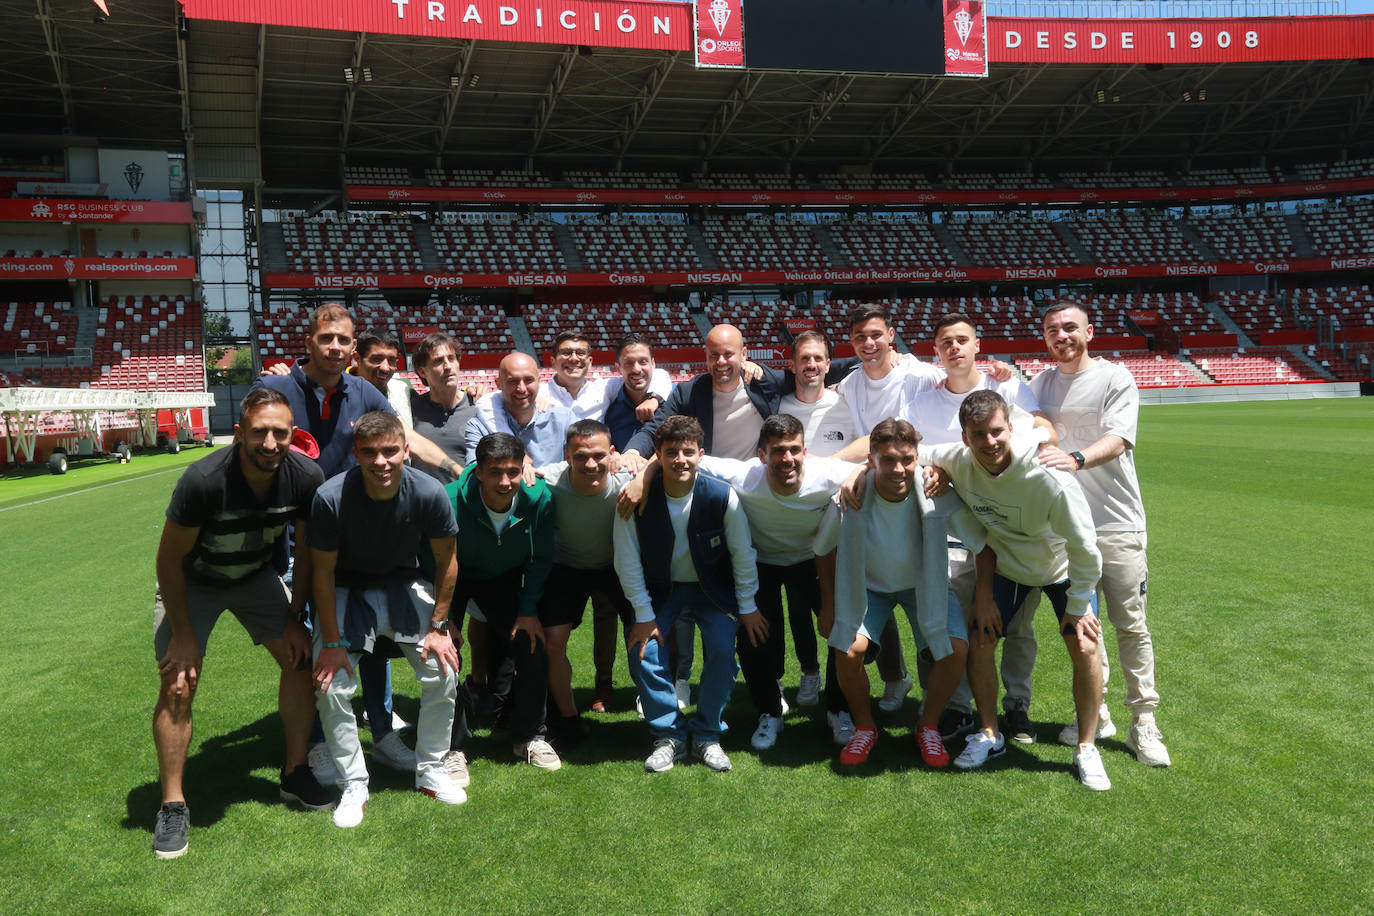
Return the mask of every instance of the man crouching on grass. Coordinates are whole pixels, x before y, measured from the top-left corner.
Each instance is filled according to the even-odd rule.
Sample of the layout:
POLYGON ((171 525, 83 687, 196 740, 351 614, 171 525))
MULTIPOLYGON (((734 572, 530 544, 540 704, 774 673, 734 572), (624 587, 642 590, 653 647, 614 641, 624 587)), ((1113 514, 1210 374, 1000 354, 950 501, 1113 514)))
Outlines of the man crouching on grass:
MULTIPOLYGON (((301 538, 312 499, 324 478, 316 463, 289 449, 295 429, 286 396, 269 389, 255 389, 243 399, 233 447, 216 451, 188 467, 177 484, 168 508, 156 560, 155 644, 162 683, 152 722, 163 798, 154 833, 154 853, 160 859, 177 858, 186 852, 189 815, 181 785, 192 728, 192 708, 209 636, 221 612, 228 608, 280 666, 278 705, 285 733, 286 759, 280 783, 280 797, 318 810, 333 807, 338 792, 319 786, 305 761, 314 702, 308 666, 310 638, 302 622, 308 590, 303 586, 290 594, 273 567, 286 568, 286 526, 294 519, 301 538)), ((301 539, 297 541, 297 570, 306 570, 302 583, 309 581, 309 561, 301 539)))
POLYGON ((362 415, 353 429, 355 466, 321 485, 314 500, 309 529, 317 619, 314 678, 318 693, 318 707, 329 751, 342 778, 343 794, 333 818, 337 827, 348 828, 360 824, 369 795, 368 779, 351 702, 358 659, 371 652, 378 636, 386 636, 396 643, 412 666, 422 690, 416 736, 415 789, 450 805, 463 804, 467 793, 454 783, 442 765, 452 726, 459 659, 449 632, 449 609, 456 579, 456 521, 442 485, 429 476, 405 465, 408 454, 403 425, 394 414, 376 411, 362 415), (435 586, 423 580, 416 560, 422 538, 427 539, 436 561, 435 586))

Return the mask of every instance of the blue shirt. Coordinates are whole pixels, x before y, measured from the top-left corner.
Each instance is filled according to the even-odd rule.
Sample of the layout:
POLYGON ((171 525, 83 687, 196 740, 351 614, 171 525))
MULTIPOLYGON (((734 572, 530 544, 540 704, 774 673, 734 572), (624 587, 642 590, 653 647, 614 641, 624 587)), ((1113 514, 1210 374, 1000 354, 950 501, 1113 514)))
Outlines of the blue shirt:
MULTIPOLYGON (((492 407, 512 434, 524 444, 529 458, 537 466, 555 463, 563 458, 567 428, 577 419, 568 408, 556 405, 541 413, 536 411, 529 424, 522 427, 506 410, 503 399, 499 392, 493 395, 492 407)), ((468 421, 465 432, 468 454, 475 463, 477 445, 486 434, 505 430, 491 427, 484 419, 479 408, 479 413, 468 421)))
POLYGON ((353 438, 352 431, 358 419, 366 413, 376 410, 396 414, 388 399, 370 383, 358 376, 343 374, 337 388, 329 395, 330 415, 328 420, 321 419, 320 387, 304 373, 301 367, 307 361, 303 360, 294 365, 289 376, 267 376, 257 379, 252 388, 269 387, 286 395, 292 412, 294 425, 308 432, 318 444, 320 453, 317 463, 327 479, 357 464, 352 455, 353 438))

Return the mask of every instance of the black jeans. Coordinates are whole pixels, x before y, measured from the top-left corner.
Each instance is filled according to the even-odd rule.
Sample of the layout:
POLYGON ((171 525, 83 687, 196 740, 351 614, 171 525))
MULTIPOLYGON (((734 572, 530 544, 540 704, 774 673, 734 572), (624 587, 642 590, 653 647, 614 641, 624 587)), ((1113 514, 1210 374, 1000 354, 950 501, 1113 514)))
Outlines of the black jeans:
POLYGON ((759 588, 756 599, 758 610, 768 623, 769 637, 758 646, 752 645, 743 627, 737 635, 737 652, 745 683, 757 712, 774 716, 781 716, 781 695, 777 682, 783 675, 786 640, 783 632, 784 616, 782 596, 785 588, 791 616, 801 613, 805 615, 811 638, 811 658, 815 659, 815 640, 812 614, 819 606, 819 586, 814 562, 810 560, 790 566, 758 563, 759 588))

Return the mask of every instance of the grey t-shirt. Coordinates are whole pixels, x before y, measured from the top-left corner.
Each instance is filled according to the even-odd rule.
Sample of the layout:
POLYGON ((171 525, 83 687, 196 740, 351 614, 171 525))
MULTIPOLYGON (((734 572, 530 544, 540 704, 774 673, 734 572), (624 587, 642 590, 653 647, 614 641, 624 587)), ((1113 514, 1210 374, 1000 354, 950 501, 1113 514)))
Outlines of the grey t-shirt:
POLYGON ((627 472, 610 473, 605 490, 596 496, 587 496, 577 492, 571 485, 567 462, 559 462, 539 468, 553 497, 556 533, 555 548, 555 563, 579 569, 604 569, 612 566, 614 557, 612 539, 618 494, 632 478, 627 472))
MULTIPOLYGON (((452 410, 446 409, 428 397, 412 390, 410 394, 410 411, 414 430, 436 444, 452 459, 459 464, 465 466, 470 463, 465 434, 465 430, 468 420, 476 415, 477 410, 474 401, 465 393, 452 410)), ((412 465, 424 471, 441 483, 447 483, 451 479, 450 475, 425 463, 412 453, 412 465)))
POLYGON ((314 549, 337 552, 336 583, 353 587, 378 588, 391 582, 420 579, 416 553, 422 540, 456 536, 458 529, 452 506, 443 487, 425 474, 403 466, 401 485, 395 498, 374 502, 365 491, 361 469, 355 467, 321 484, 314 497, 308 529, 308 542, 314 549))

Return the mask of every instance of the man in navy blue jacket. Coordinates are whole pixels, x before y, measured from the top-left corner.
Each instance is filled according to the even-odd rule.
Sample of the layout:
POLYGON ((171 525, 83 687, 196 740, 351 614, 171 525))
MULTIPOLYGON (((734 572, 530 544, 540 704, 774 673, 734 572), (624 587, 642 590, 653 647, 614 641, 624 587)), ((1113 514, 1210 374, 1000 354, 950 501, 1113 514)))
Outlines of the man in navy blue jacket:
POLYGON ((662 471, 649 487, 643 514, 627 520, 618 518, 614 528, 615 568, 636 620, 627 640, 631 671, 639 690, 654 746, 644 765, 649 772, 664 772, 685 756, 690 736, 692 753, 714 771, 728 771, 732 765, 719 744, 726 727, 722 717, 738 670, 735 658, 736 621, 755 645, 767 639, 767 623, 756 609, 757 571, 747 520, 734 492, 722 479, 698 473, 704 432, 695 418, 675 416, 667 418, 655 431, 656 453, 662 471), (678 615, 691 611, 704 636, 704 664, 696 713, 688 723, 678 707, 672 678, 667 669, 661 633, 671 632, 678 615))

